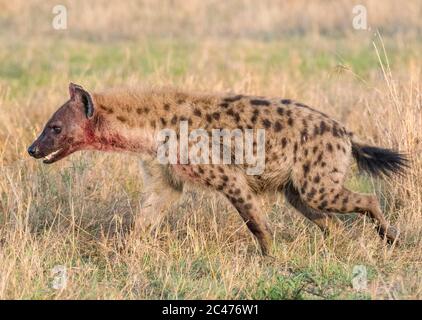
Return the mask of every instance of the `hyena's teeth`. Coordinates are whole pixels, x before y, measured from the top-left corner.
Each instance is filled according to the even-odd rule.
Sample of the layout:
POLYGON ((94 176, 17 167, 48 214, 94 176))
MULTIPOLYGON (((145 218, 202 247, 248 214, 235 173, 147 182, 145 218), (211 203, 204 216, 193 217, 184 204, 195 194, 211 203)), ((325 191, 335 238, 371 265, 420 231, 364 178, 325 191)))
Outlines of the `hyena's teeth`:
POLYGON ((51 153, 45 157, 46 160, 50 160, 57 154, 62 150, 60 149, 58 150, 57 150, 51 153))

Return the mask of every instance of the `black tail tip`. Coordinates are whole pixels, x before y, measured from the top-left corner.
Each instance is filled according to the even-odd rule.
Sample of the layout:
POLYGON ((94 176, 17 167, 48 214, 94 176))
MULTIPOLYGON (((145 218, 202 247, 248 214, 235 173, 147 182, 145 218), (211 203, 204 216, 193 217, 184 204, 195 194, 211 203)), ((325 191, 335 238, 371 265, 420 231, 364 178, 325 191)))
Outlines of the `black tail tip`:
POLYGON ((375 176, 384 175, 389 177, 392 174, 403 175, 406 168, 409 168, 407 155, 393 150, 369 146, 361 146, 353 143, 352 148, 353 155, 357 162, 360 171, 365 171, 375 176))

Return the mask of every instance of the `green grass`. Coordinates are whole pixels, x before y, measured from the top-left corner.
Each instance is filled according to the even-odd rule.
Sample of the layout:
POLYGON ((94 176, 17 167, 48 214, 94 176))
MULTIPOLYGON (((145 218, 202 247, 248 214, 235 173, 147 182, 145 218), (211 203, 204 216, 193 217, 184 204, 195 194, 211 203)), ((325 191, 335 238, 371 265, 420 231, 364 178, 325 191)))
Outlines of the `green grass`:
MULTIPOLYGON (((196 70, 195 62, 201 53, 201 46, 182 39, 168 40, 160 39, 139 43, 132 41, 124 41, 110 44, 102 42, 83 41, 46 40, 41 47, 32 44, 29 48, 20 44, 0 47, 0 80, 9 85, 12 91, 12 96, 23 96, 27 90, 45 87, 51 83, 52 79, 84 79, 84 81, 92 82, 99 78, 109 79, 111 70, 113 70, 113 78, 121 81, 133 75, 141 79, 148 79, 161 69, 171 81, 180 81, 186 74, 196 70)), ((305 42, 292 37, 282 42, 241 42, 219 45, 214 58, 213 65, 207 67, 215 68, 222 73, 226 72, 230 62, 242 61, 247 68, 263 74, 294 74, 299 71, 298 76, 315 78, 325 72, 332 73, 339 64, 349 68, 361 78, 367 78, 370 73, 379 68, 378 61, 371 44, 351 50, 340 41, 335 41, 339 48, 334 51, 329 51, 313 46, 307 47, 305 42)), ((398 68, 417 56, 421 45, 414 45, 401 50, 389 50, 389 59, 391 64, 398 68)), ((233 69, 234 81, 243 78, 240 70, 233 69)))

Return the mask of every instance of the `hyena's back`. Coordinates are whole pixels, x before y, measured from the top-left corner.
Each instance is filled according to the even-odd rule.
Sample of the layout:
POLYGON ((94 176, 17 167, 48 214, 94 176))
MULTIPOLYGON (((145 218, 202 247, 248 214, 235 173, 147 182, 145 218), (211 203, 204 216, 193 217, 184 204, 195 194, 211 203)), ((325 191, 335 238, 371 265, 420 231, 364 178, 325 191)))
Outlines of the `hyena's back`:
MULTIPOLYGON (((193 127, 202 127, 209 131, 213 129, 225 128, 230 130, 237 129, 265 129, 265 169, 261 175, 247 177, 253 189, 262 191, 279 189, 291 179, 298 185, 305 179, 310 179, 309 187, 313 179, 318 180, 323 177, 335 176, 339 173, 344 175, 350 162, 351 154, 351 135, 341 124, 324 114, 301 103, 286 99, 276 98, 264 99, 266 98, 237 95, 226 97, 209 105, 205 103, 194 106, 190 118, 193 127)), ((256 153, 256 146, 255 142, 252 150, 256 153)), ((307 184, 300 186, 306 189, 307 184)))
MULTIPOLYGON (((377 199, 372 195, 367 195, 351 192, 343 186, 345 178, 352 156, 356 159, 360 168, 375 174, 383 173, 387 174, 399 172, 406 166, 406 160, 404 156, 392 150, 366 146, 359 143, 353 138, 353 134, 349 132, 340 124, 326 115, 301 103, 286 99, 251 97, 238 95, 226 97, 209 104, 193 103, 189 119, 192 126, 204 127, 208 130, 221 128, 232 129, 266 129, 265 150, 265 170, 259 175, 244 175, 241 180, 234 170, 220 167, 221 181, 215 182, 215 177, 211 176, 215 187, 226 195, 238 210, 252 231, 260 241, 264 252, 268 250, 268 227, 261 216, 254 214, 258 209, 252 199, 254 194, 278 190, 284 192, 288 201, 298 210, 308 217, 316 216, 320 217, 320 212, 332 212, 343 213, 354 212, 367 213, 377 222, 379 233, 390 241, 394 241, 398 237, 395 229, 389 227, 380 209, 377 199), (249 184, 246 189, 242 183, 249 184)), ((324 229, 328 223, 317 220, 326 220, 318 218, 314 221, 324 229)), ((207 174, 207 169, 201 168, 198 172, 207 174)))

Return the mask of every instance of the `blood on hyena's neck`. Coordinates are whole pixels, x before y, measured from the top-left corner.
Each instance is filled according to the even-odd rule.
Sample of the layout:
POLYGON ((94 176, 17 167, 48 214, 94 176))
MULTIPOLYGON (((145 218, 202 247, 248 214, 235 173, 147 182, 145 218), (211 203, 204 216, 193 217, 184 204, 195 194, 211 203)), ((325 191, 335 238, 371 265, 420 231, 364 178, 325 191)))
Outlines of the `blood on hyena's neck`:
POLYGON ((92 149, 104 151, 124 151, 154 155, 156 146, 155 143, 156 130, 159 129, 157 125, 159 118, 156 110, 159 110, 158 101, 154 101, 149 98, 146 93, 126 90, 114 90, 101 93, 94 93, 93 97, 95 108, 94 118, 88 124, 85 129, 85 133, 88 149, 92 149))
POLYGON ((156 138, 159 131, 163 129, 172 129, 179 133, 179 123, 186 120, 189 124, 189 128, 196 128, 204 125, 203 120, 208 109, 217 105, 218 96, 212 95, 195 94, 183 92, 172 88, 162 88, 160 89, 115 89, 100 93, 94 93, 93 98, 95 106, 94 120, 86 130, 86 136, 89 141, 88 146, 93 149, 109 151, 127 151, 155 155, 157 144, 156 138), (199 114, 198 108, 202 109, 205 114, 199 114))

